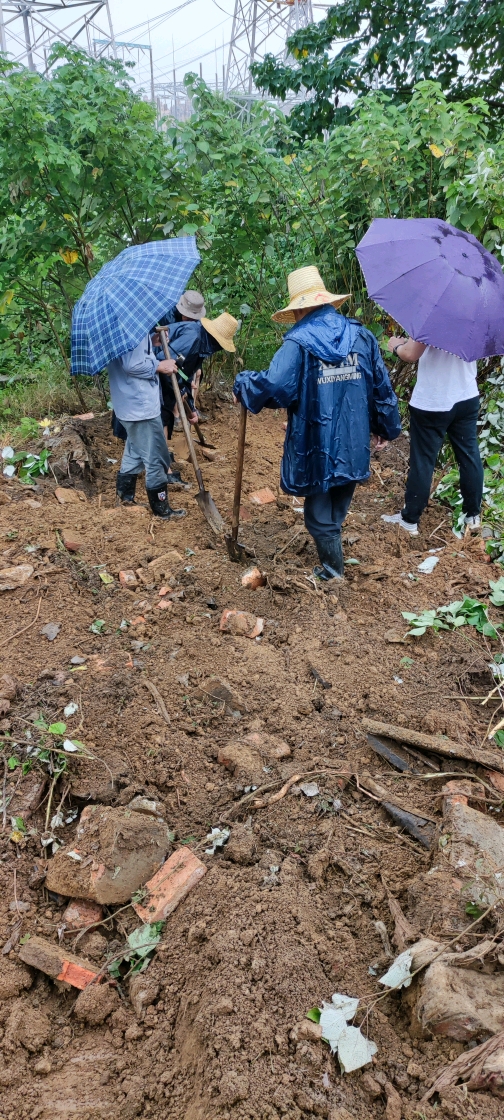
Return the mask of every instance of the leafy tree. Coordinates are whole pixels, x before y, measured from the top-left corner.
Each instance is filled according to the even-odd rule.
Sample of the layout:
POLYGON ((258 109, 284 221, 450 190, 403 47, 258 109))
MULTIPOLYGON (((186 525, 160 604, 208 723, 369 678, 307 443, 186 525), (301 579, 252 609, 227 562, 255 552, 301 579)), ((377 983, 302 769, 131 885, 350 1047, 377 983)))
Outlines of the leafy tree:
POLYGON ((172 166, 169 183, 162 173, 170 163, 171 154, 162 134, 156 130, 154 109, 131 92, 123 66, 113 61, 91 59, 77 50, 55 49, 52 61, 59 62, 48 79, 3 59, 0 72, 0 282, 5 294, 13 292, 47 321, 65 359, 68 322, 74 302, 99 266, 126 245, 160 237, 171 212, 171 201, 181 177, 172 166))
POLYGON ((303 136, 318 135, 348 113, 348 107, 341 104, 341 95, 356 95, 377 87, 401 98, 409 97, 419 80, 435 78, 450 99, 484 96, 492 116, 497 119, 504 114, 504 40, 502 34, 504 0, 383 0, 379 4, 366 0, 342 0, 321 22, 297 31, 288 42, 295 65, 279 63, 270 54, 263 63, 252 65, 252 72, 258 87, 284 99, 289 92, 298 93, 303 86, 313 97, 293 109, 291 117, 294 128, 303 136))

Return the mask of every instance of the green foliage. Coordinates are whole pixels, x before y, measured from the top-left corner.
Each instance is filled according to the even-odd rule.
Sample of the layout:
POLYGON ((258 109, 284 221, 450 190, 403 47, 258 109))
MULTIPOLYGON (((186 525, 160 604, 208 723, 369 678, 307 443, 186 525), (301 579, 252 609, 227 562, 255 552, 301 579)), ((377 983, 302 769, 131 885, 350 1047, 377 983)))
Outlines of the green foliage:
POLYGON ((219 382, 243 365, 265 367, 283 335, 270 316, 286 299, 286 273, 304 264, 317 263, 328 287, 351 295, 344 310, 358 314, 382 342, 394 325, 367 297, 354 248, 375 216, 441 216, 472 230, 500 255, 504 215, 504 140, 495 134, 489 146, 487 105, 479 99, 448 102, 439 82, 421 81, 407 99, 399 102, 381 90, 364 93, 345 117, 337 117, 327 135, 302 144, 293 136, 291 122, 278 110, 258 103, 240 120, 234 105, 215 95, 194 74, 186 79, 194 110, 191 120, 155 126, 152 109, 130 90, 127 73, 119 63, 92 59, 74 50, 57 49, 58 66, 45 78, 3 61, 0 81, 0 339, 3 343, 0 379, 0 423, 28 414, 24 403, 32 392, 34 417, 47 407, 46 384, 55 409, 63 397, 63 380, 68 361, 71 310, 90 276, 127 244, 195 232, 203 260, 190 283, 201 288, 211 315, 227 309, 242 320, 236 359, 219 353, 208 363, 211 378, 219 382))
POLYGON ((119 959, 112 961, 109 966, 109 971, 117 980, 124 977, 120 967, 126 963, 130 964, 127 975, 143 972, 148 967, 155 948, 159 942, 164 924, 163 920, 154 923, 141 926, 133 930, 127 937, 127 947, 121 954, 119 959))
POLYGON ((490 600, 495 606, 504 607, 504 575, 496 581, 490 581, 490 586, 492 590, 490 596, 490 600))
POLYGON ((488 606, 467 596, 462 601, 455 601, 448 605, 425 611, 418 615, 408 612, 402 612, 402 616, 410 623, 412 628, 408 632, 410 636, 419 637, 426 633, 426 629, 431 629, 435 632, 442 630, 452 630, 467 625, 474 627, 478 632, 491 639, 498 639, 497 631, 504 628, 501 623, 494 625, 488 618, 488 606))
POLYGON ((251 66, 257 86, 274 96, 285 99, 289 92, 298 93, 303 86, 313 97, 294 108, 291 117, 293 126, 301 136, 319 135, 346 116, 348 109, 340 104, 340 94, 365 94, 372 88, 392 93, 397 100, 408 99, 418 81, 435 78, 451 100, 477 96, 486 96, 496 119, 503 113, 504 51, 501 29, 504 16, 504 3, 500 0, 440 0, 435 4, 422 0, 384 0, 379 4, 366 0, 342 0, 337 6, 330 8, 324 20, 295 32, 287 42, 293 63, 282 63, 269 54, 263 63, 251 66))

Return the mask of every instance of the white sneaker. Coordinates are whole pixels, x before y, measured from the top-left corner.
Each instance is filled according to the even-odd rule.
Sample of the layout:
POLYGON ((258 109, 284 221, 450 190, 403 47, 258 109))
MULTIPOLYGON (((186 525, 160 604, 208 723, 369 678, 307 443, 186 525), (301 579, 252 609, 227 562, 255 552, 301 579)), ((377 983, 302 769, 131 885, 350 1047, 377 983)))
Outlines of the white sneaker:
POLYGON ((471 534, 476 534, 480 531, 481 527, 481 520, 479 515, 472 516, 466 516, 464 520, 466 528, 471 534))
POLYGON ((398 525, 411 536, 418 536, 418 524, 406 522, 403 518, 401 512, 397 513, 392 515, 381 515, 381 518, 384 522, 398 525))

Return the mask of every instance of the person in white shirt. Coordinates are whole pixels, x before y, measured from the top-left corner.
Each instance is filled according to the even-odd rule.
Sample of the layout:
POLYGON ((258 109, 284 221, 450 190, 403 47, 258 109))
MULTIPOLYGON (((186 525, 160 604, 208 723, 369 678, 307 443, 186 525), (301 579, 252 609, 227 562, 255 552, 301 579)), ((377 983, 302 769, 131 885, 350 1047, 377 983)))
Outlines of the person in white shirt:
POLYGON ((446 436, 451 443, 460 473, 460 486, 466 525, 471 533, 479 532, 483 487, 483 468, 477 438, 477 423, 480 401, 477 385, 477 363, 465 361, 455 355, 410 339, 392 337, 388 343, 389 350, 406 362, 418 362, 417 379, 410 402, 410 460, 403 510, 392 515, 381 515, 385 522, 396 524, 412 535, 418 535, 419 519, 428 502, 437 457, 446 436))

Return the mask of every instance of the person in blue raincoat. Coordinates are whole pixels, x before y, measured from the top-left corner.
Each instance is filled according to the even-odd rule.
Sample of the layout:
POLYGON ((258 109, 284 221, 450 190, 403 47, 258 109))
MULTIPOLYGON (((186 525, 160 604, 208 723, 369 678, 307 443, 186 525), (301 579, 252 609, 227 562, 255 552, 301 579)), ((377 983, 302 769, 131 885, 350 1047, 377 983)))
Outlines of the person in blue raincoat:
POLYGON ((401 427, 396 396, 374 335, 357 321, 345 317, 335 311, 349 296, 332 294, 326 290, 317 268, 310 266, 292 272, 288 277, 289 305, 272 315, 276 322, 296 324, 286 334, 268 369, 260 372, 246 370, 238 374, 233 388, 235 399, 256 415, 263 407, 288 409, 288 421, 281 467, 281 488, 286 493, 304 497, 304 517, 306 527, 314 539, 321 564, 313 570, 320 579, 342 578, 344 573, 341 531, 357 483, 368 479, 370 472, 370 437, 375 438, 377 448, 400 435, 401 427))
MULTIPOLYGON (((203 315, 200 321, 189 321, 185 319, 169 326, 169 339, 168 344, 171 357, 179 362, 179 381, 193 414, 197 418, 193 394, 198 384, 197 378, 201 371, 204 359, 223 349, 229 352, 236 352, 233 338, 238 326, 238 321, 228 313, 224 312, 212 321, 203 315)), ((165 375, 160 375, 160 382, 162 398, 162 417, 168 440, 171 438, 174 422, 175 397, 172 386, 171 378, 165 375)), ((161 359, 164 353, 161 347, 157 348, 155 339, 155 352, 161 359)))

